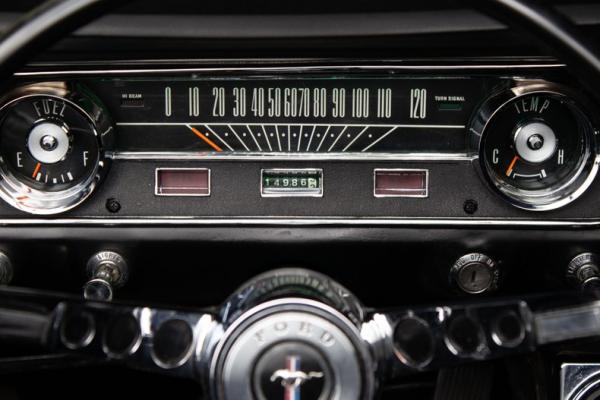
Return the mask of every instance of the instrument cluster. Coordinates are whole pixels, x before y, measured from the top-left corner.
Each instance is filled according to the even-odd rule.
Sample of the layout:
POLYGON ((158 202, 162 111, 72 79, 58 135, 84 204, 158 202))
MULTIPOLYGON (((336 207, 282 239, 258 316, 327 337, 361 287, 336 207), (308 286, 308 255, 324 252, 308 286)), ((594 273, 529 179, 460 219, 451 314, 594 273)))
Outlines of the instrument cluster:
POLYGON ((364 218, 400 221, 481 219, 562 220, 595 220, 587 205, 593 201, 589 195, 599 162, 596 126, 589 99, 563 79, 558 66, 519 67, 509 74, 498 66, 480 69, 399 67, 291 67, 118 70, 20 73, 0 106, 0 196, 5 202, 0 212, 9 222, 23 220, 28 214, 53 215, 88 221, 98 218, 145 219, 282 219, 359 220, 364 218))

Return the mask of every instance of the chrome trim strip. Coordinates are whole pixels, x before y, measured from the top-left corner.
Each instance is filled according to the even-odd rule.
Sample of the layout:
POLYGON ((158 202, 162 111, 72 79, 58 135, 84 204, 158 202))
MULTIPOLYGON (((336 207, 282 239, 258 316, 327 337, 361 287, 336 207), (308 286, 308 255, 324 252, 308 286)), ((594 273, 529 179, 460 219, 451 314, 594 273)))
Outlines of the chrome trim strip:
POLYGON ((421 71, 426 70, 436 71, 449 70, 479 70, 483 69, 487 70, 498 69, 532 69, 565 68, 566 64, 559 63, 537 64, 533 63, 529 64, 498 64, 430 65, 431 64, 415 65, 403 65, 399 64, 381 65, 338 65, 316 66, 285 66, 267 67, 263 66, 241 67, 204 67, 182 68, 158 68, 122 69, 61 70, 55 71, 32 71, 15 73, 14 75, 18 77, 36 77, 69 75, 74 76, 85 76, 102 74, 107 75, 132 74, 175 73, 216 72, 220 72, 224 71, 233 72, 245 72, 249 71, 272 72, 287 72, 291 71, 302 72, 312 72, 338 70, 372 70, 376 71, 385 70, 406 70, 410 71, 415 70, 421 71))
POLYGON ((600 227, 600 219, 578 220, 533 220, 511 219, 466 219, 376 217, 363 218, 347 217, 321 217, 317 218, 303 217, 282 217, 278 218, 254 217, 203 218, 193 217, 177 217, 117 218, 79 217, 81 218, 47 219, 0 219, 0 226, 37 226, 41 225, 54 226, 137 226, 141 225, 146 226, 154 225, 159 226, 233 226, 247 225, 252 226, 299 226, 303 227, 332 226, 338 225, 345 226, 426 226, 455 227, 558 227, 591 228, 600 227))
POLYGON ((398 128, 431 129, 463 129, 467 127, 464 125, 416 124, 364 124, 342 123, 329 123, 325 124, 311 123, 305 123, 303 124, 299 122, 289 123, 248 123, 220 122, 190 121, 188 122, 116 122, 115 126, 183 126, 190 127, 191 125, 200 126, 224 126, 231 127, 232 125, 251 126, 308 126, 315 125, 313 126, 358 127, 375 127, 398 128))
POLYGON ((255 152, 232 154, 219 154, 211 152, 144 152, 116 151, 105 153, 106 157, 113 160, 138 161, 205 161, 210 160, 233 161, 274 161, 278 160, 293 161, 321 160, 325 161, 336 160, 398 161, 445 161, 470 162, 478 159, 478 154, 470 155, 463 153, 406 153, 402 154, 386 153, 289 153, 285 152, 259 153, 255 152))

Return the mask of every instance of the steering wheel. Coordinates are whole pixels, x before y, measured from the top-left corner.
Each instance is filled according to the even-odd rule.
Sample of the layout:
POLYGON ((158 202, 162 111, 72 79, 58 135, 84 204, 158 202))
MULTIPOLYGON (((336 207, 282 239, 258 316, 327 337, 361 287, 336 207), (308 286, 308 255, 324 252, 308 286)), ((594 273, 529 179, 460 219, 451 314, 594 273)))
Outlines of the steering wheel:
MULTIPOLYGON (((308 385, 312 391, 330 394, 324 398, 368 400, 373 397, 380 383, 391 376, 454 365, 467 361, 490 359, 530 351, 538 345, 586 336, 599 330, 591 316, 567 332, 556 327, 569 325, 569 315, 560 311, 578 309, 580 315, 596 315, 584 296, 572 298, 568 309, 539 310, 535 300, 525 302, 521 299, 466 305, 405 309, 383 313, 369 312, 344 288, 321 274, 304 270, 278 270, 256 278, 235 292, 216 313, 211 311, 185 312, 144 307, 84 302, 79 299, 47 296, 11 289, 0 290, 0 298, 50 306, 41 312, 39 307, 24 310, 0 309, 0 337, 25 337, 54 349, 100 353, 142 368, 205 381, 214 399, 247 399, 248 387, 260 388, 274 382, 292 394, 301 385, 308 385), (482 345, 482 327, 472 319, 473 314, 490 316, 490 328, 493 332, 493 350, 482 345), (445 357, 435 359, 432 350, 440 339, 450 351, 445 357), (287 369, 275 369, 273 360, 286 354, 287 369), (153 333, 150 339, 141 333, 140 320, 146 321, 153 333), (89 347, 102 327, 104 336, 97 348, 89 347), (135 356, 139 349, 146 349, 149 358, 135 356), (319 282, 318 290, 301 282, 319 282), (447 332, 440 337, 440 317, 447 332), (248 372, 251 368, 267 371, 254 374, 248 372), (328 376, 339 377, 333 381, 326 380, 328 376), (282 286, 273 289, 274 281, 282 286)), ((479 0, 470 4, 492 17, 529 30, 552 47, 576 77, 600 100, 600 55, 572 24, 552 10, 524 0, 479 0)), ((0 80, 5 82, 33 56, 70 32, 98 17, 124 1, 104 0, 50 0, 24 17, 0 39, 0 80)), ((272 398, 265 391, 259 398, 272 398)))

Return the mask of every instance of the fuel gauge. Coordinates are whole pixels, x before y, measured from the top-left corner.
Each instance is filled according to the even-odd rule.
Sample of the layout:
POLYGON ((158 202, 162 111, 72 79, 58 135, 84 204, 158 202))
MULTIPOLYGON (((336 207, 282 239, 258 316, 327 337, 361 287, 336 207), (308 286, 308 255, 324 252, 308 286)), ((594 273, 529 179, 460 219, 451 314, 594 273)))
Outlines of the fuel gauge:
POLYGON ((63 99, 44 96, 36 96, 22 100, 10 107, 0 127, 0 155, 17 179, 37 189, 45 191, 58 191, 67 189, 86 179, 95 168, 99 160, 99 145, 94 128, 88 119, 75 107, 63 99))
POLYGON ((0 172, 3 178, 0 182, 0 196, 17 208, 35 214, 52 214, 70 209, 85 199, 95 187, 100 176, 98 172, 105 167, 100 135, 97 129, 98 118, 94 118, 74 101, 61 96, 46 94, 33 94, 20 97, 6 104, 0 111, 0 172))

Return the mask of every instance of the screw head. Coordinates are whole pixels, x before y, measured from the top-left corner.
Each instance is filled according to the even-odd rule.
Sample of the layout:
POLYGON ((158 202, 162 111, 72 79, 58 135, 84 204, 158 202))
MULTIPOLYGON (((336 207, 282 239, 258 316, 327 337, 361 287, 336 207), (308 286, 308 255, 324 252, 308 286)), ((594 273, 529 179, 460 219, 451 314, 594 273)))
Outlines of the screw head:
POLYGON ((464 212, 471 215, 476 213, 478 209, 478 205, 477 201, 472 199, 469 199, 465 201, 463 206, 464 212))
POLYGON ((121 205, 118 200, 117 200, 113 198, 109 198, 106 202, 106 207, 108 211, 112 213, 116 213, 120 211, 121 207, 121 205))
POLYGON ((544 139, 542 135, 538 134, 534 134, 527 139, 527 143, 528 147, 532 150, 538 150, 542 148, 544 144, 544 139))
POLYGON ((55 149, 58 145, 58 141, 54 136, 50 135, 44 135, 40 140, 40 146, 43 150, 47 151, 51 151, 55 149))

